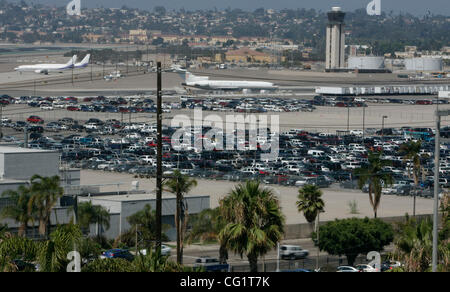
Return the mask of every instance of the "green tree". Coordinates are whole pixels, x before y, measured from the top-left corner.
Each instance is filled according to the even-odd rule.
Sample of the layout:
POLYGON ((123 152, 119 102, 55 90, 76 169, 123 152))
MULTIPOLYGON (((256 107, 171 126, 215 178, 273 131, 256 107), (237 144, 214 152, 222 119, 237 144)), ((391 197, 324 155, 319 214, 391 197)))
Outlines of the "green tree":
POLYGON ((13 261, 16 260, 22 260, 28 262, 32 262, 36 260, 37 255, 39 248, 37 243, 27 238, 15 236, 10 236, 0 240, 0 271, 7 272, 13 272, 17 271, 17 267, 13 261))
POLYGON ((0 240, 6 235, 8 230, 8 226, 5 224, 1 224, 0 222, 0 240))
MULTIPOLYGON (((409 142, 401 145, 399 150, 403 157, 403 161, 406 162, 410 161, 411 163, 408 168, 408 175, 413 178, 416 189, 419 184, 419 179, 423 173, 423 169, 421 163, 421 158, 420 154, 421 146, 421 141, 414 142, 413 140, 409 142)), ((413 216, 417 215, 416 214, 416 192, 413 193, 413 216)))
MULTIPOLYGON (((403 270, 407 272, 422 272, 431 271, 432 255, 432 244, 433 238, 432 236, 433 224, 431 220, 423 220, 419 222, 414 218, 411 218, 407 215, 404 223, 397 223, 396 230, 395 248, 393 254, 393 258, 397 259, 404 263, 403 270)), ((443 237, 444 230, 441 230, 438 239, 438 247, 439 271, 450 271, 450 255, 449 251, 450 243, 448 238, 443 237)))
POLYGON ((383 186, 391 185, 393 183, 393 179, 392 174, 384 170, 384 167, 391 165, 390 161, 381 159, 382 152, 369 152, 368 157, 368 166, 356 169, 354 173, 358 178, 358 185, 361 190, 367 182, 369 190, 369 200, 374 212, 374 218, 377 218, 377 211, 381 201, 382 190, 383 186))
POLYGON ((75 250, 80 245, 82 238, 82 232, 78 225, 70 224, 58 226, 55 231, 50 234, 50 239, 41 243, 37 257, 41 272, 65 272, 69 261, 67 258, 68 253, 75 250))
POLYGON ((297 207, 299 212, 303 212, 304 216, 309 223, 314 222, 316 218, 319 213, 324 211, 324 202, 321 197, 323 192, 317 186, 313 185, 306 185, 302 188, 298 190, 299 194, 298 196, 297 207))
POLYGON ((227 224, 220 233, 219 237, 225 244, 227 248, 241 255, 245 254, 249 260, 251 272, 257 272, 257 267, 258 257, 262 256, 275 247, 284 234, 284 226, 285 220, 280 208, 279 201, 270 189, 261 187, 259 182, 253 181, 249 181, 235 187, 227 196, 220 201, 220 209, 223 217, 227 224))
POLYGON ((124 259, 118 258, 112 259, 97 259, 93 261, 82 267, 81 272, 87 272, 91 273, 96 272, 101 272, 106 273, 104 272, 114 273, 131 272, 135 272, 135 267, 132 263, 124 259))
POLYGON ((152 252, 146 255, 139 255, 134 259, 133 264, 136 272, 192 272, 203 271, 200 269, 193 268, 180 265, 175 262, 169 260, 168 257, 163 257, 156 252, 152 252))
POLYGON ((183 251, 184 237, 186 230, 188 218, 188 214, 187 205, 183 203, 184 196, 191 191, 193 187, 197 186, 197 182, 195 179, 191 179, 187 176, 182 174, 179 170, 175 170, 171 178, 164 183, 163 188, 167 191, 172 193, 176 195, 176 207, 175 222, 177 242, 177 263, 182 265, 183 257, 183 251))
MULTIPOLYGON (((367 253, 371 251, 381 251, 384 247, 392 242, 394 234, 392 226, 378 219, 368 219, 367 217, 363 219, 353 218, 340 220, 336 219, 335 221, 329 222, 319 227, 320 236, 318 244, 321 251, 325 251, 332 255, 345 255, 349 265, 353 265, 357 256, 362 253, 367 253)), ((313 239, 316 239, 316 234, 313 232, 313 239)))
POLYGON ((212 209, 206 209, 196 215, 190 216, 190 220, 189 224, 191 227, 190 231, 186 238, 188 243, 191 243, 199 240, 203 242, 207 241, 218 240, 220 245, 219 252, 220 263, 226 263, 228 256, 228 252, 224 242, 219 240, 219 235, 222 229, 225 227, 226 223, 220 212, 219 206, 218 208, 212 209))
POLYGON ((43 177, 38 175, 34 175, 31 179, 31 193, 32 195, 29 201, 29 210, 36 210, 37 217, 39 221, 39 232, 41 236, 47 235, 49 231, 50 221, 50 216, 53 208, 61 197, 63 196, 64 192, 63 188, 60 185, 60 179, 58 176, 48 177, 43 177))
POLYGON ((29 209, 29 203, 32 197, 30 188, 22 185, 16 191, 12 190, 8 190, 2 193, 2 197, 7 198, 9 202, 1 211, 1 217, 13 219, 15 222, 19 223, 19 228, 18 232, 19 236, 26 236, 26 232, 28 227, 28 224, 34 222, 34 215, 35 211, 34 208, 29 209))
MULTIPOLYGON (((129 247, 136 245, 136 231, 138 234, 138 239, 146 244, 144 247, 150 250, 153 248, 153 242, 157 239, 156 229, 157 225, 156 216, 156 211, 152 210, 151 206, 148 203, 144 208, 144 209, 128 217, 127 220, 131 226, 130 230, 121 235, 121 242, 125 243, 129 247)), ((167 241, 168 237, 163 233, 170 227, 164 223, 161 230, 163 231, 162 238, 163 241, 167 241)))
POLYGON ((83 202, 78 205, 78 214, 79 224, 82 230, 89 230, 91 224, 96 224, 97 228, 96 232, 96 236, 99 237, 101 236, 101 232, 104 226, 108 230, 110 227, 110 215, 107 209, 99 205, 93 205, 91 201, 83 202))

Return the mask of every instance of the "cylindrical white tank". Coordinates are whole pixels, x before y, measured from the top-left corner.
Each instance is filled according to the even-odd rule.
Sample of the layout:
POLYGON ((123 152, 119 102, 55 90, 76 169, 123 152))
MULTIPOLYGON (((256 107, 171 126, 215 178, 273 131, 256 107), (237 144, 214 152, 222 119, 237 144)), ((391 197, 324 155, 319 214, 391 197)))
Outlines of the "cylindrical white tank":
POLYGON ((408 71, 442 71, 443 69, 443 59, 439 57, 422 57, 420 58, 413 58, 405 59, 405 69, 408 71))
POLYGON ((354 57, 349 57, 348 62, 348 68, 351 69, 372 70, 376 70, 383 69, 385 68, 384 61, 384 57, 371 56, 357 57, 356 57, 352 56, 354 57))

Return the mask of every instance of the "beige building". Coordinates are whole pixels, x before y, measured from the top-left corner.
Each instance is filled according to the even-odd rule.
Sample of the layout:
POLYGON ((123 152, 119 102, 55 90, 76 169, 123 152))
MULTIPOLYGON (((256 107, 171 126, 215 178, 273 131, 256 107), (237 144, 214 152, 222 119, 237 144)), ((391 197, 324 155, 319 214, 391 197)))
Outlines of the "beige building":
POLYGON ((272 63, 276 60, 271 55, 261 52, 253 50, 249 48, 245 47, 246 48, 241 48, 237 50, 228 51, 225 55, 225 59, 227 62, 238 63, 272 63))
POLYGON ((138 29, 136 30, 130 30, 129 33, 129 40, 132 41, 136 42, 137 41, 142 42, 146 42, 148 41, 147 32, 146 30, 138 29))

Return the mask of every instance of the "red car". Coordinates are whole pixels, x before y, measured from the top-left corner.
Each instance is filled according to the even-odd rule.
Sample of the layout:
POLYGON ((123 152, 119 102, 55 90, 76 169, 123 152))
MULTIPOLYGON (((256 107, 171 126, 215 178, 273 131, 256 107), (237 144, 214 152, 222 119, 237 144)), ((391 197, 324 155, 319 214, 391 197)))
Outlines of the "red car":
POLYGON ((67 107, 67 110, 70 111, 80 111, 80 109, 78 107, 74 106, 71 106, 67 107))
POLYGON ((30 116, 27 120, 27 122, 36 124, 40 123, 38 124, 43 124, 44 122, 44 120, 38 116, 30 116))

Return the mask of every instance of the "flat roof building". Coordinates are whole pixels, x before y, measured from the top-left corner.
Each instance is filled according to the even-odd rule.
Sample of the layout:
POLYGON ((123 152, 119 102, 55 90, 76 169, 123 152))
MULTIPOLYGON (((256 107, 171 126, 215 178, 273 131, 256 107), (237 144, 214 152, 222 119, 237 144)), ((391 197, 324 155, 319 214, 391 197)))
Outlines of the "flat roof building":
MULTIPOLYGON (((103 196, 103 195, 87 197, 79 197, 79 202, 92 202, 93 205, 99 205, 107 209, 110 215, 110 228, 107 230, 98 230, 98 226, 91 226, 90 234, 96 235, 99 232, 108 239, 112 239, 116 238, 120 235, 132 228, 127 219, 129 217, 144 209, 146 205, 151 205, 151 210, 156 211, 156 194, 153 192, 149 194, 145 193, 118 195, 111 195, 103 196)), ((162 201, 162 223, 171 227, 164 233, 172 240, 176 238, 175 227, 176 196, 170 193, 163 192, 162 201)), ((210 208, 210 196, 200 195, 185 195, 184 205, 186 209, 186 213, 189 215, 197 214, 206 209, 210 208)))

